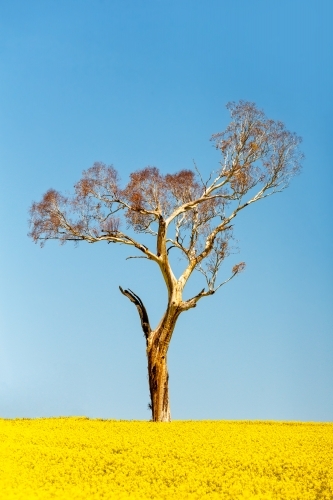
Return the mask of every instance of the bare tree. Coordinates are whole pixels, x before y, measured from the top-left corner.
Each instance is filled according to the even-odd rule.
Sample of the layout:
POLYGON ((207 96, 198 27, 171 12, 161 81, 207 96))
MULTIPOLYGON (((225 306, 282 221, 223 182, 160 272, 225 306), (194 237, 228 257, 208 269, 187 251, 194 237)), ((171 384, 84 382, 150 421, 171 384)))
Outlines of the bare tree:
POLYGON ((156 167, 149 167, 133 172, 126 187, 122 190, 115 168, 98 162, 85 172, 75 187, 75 193, 68 197, 52 189, 47 191, 40 202, 32 204, 30 211, 31 237, 35 242, 40 241, 42 246, 48 239, 58 239, 62 243, 69 241, 94 243, 103 241, 131 246, 139 252, 138 257, 145 258, 155 263, 162 274, 167 290, 167 306, 155 330, 151 327, 146 309, 141 299, 131 290, 119 289, 138 309, 146 342, 146 347, 152 416, 153 421, 170 421, 167 360, 168 349, 177 320, 181 313, 195 307, 199 300, 213 294, 222 286, 244 269, 245 264, 241 262, 233 267, 229 278, 222 282, 218 282, 218 272, 221 264, 228 255, 233 219, 246 207, 286 188, 291 178, 299 171, 302 155, 299 151, 300 138, 286 130, 281 122, 268 119, 253 103, 241 101, 228 103, 232 121, 225 131, 213 135, 211 139, 221 155, 218 169, 212 173, 207 181, 203 180, 198 170, 183 170, 174 174, 162 175, 156 167), (199 271, 205 278, 205 287, 189 300, 183 300, 183 290, 193 271, 199 271), (179 252, 186 260, 182 274, 177 279, 172 269, 169 257, 170 250, 179 252), (152 250, 137 239, 135 233, 151 236, 154 241, 152 250))

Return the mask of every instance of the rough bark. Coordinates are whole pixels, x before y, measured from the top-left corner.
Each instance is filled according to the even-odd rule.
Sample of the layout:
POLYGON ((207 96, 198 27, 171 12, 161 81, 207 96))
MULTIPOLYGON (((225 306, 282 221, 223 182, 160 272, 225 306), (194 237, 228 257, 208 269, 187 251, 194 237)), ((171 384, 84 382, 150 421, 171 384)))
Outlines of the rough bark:
POLYGON ((167 367, 167 355, 162 353, 158 346, 147 350, 148 366, 148 373, 151 402, 152 420, 155 422, 170 422, 171 418, 168 383, 169 377, 167 367))
POLYGON ((171 301, 157 329, 151 332, 147 342, 148 373, 151 402, 152 416, 152 420, 156 422, 171 422, 171 417, 169 395, 169 388, 168 386, 169 378, 167 366, 167 354, 172 335, 178 318, 181 312, 181 307, 176 302, 171 301))

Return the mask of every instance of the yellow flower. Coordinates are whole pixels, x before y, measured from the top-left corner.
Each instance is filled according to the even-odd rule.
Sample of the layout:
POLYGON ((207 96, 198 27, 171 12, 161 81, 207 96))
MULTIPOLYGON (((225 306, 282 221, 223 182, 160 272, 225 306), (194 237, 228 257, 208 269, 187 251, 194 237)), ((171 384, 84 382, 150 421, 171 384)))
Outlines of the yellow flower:
POLYGON ((145 422, 104 421, 74 418, 67 418, 0 420, 0 499, 7 500, 128 500, 212 500, 216 499, 235 500, 333 500, 333 424, 265 422, 229 422, 225 421, 175 422, 164 424, 145 422))

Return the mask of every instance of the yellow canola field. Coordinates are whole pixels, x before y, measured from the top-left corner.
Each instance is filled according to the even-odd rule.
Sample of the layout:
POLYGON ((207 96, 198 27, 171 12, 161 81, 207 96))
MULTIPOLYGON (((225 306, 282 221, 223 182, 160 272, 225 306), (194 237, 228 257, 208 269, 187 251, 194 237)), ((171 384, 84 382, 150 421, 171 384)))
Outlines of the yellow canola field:
POLYGON ((64 418, 0 420, 0 498, 5 500, 20 499, 93 500, 122 499, 141 500, 154 499, 158 500, 215 499, 238 500, 308 500, 333 500, 333 424, 304 423, 203 421, 180 421, 158 424, 150 422, 93 420, 72 417, 64 418))

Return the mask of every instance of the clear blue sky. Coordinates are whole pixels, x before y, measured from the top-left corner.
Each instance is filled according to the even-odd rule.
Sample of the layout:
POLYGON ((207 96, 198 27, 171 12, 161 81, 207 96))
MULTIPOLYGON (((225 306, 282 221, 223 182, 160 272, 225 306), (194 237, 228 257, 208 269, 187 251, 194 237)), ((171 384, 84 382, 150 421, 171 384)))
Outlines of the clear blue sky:
MULTIPOLYGON (((50 187, 67 191, 96 160, 114 164, 125 183, 129 172, 153 164, 166 173, 192 167, 193 158, 206 177, 220 159, 209 141, 210 135, 228 126, 227 101, 243 99, 254 101, 272 118, 284 121, 288 129, 303 136, 304 170, 286 191, 247 209, 234 225, 240 253, 230 257, 225 269, 244 259, 248 269, 212 297, 202 300, 196 309, 185 313, 178 323, 169 352, 171 407, 173 419, 256 419, 333 421, 332 174, 333 3, 329 0, 232 0, 28 0, 0 1, 0 80, 1 250, 0 417, 27 417, 69 415, 123 419, 150 419, 144 340, 135 307, 119 293, 118 285, 133 289, 144 300, 153 324, 157 322, 165 304, 164 286, 153 264, 142 260, 126 260, 127 250, 102 244, 73 246, 50 242, 42 250, 27 238, 28 207, 50 187)), ((203 287, 199 277, 194 280, 193 287, 203 287)))

